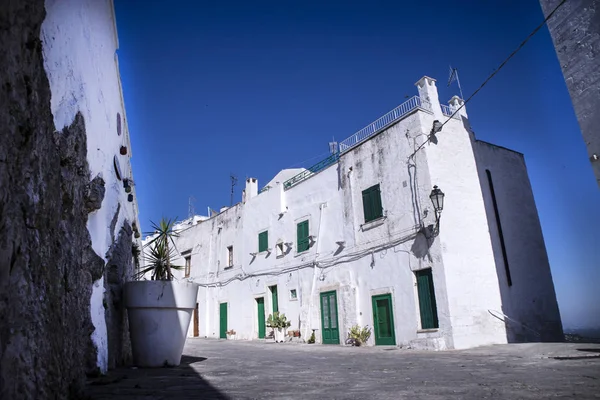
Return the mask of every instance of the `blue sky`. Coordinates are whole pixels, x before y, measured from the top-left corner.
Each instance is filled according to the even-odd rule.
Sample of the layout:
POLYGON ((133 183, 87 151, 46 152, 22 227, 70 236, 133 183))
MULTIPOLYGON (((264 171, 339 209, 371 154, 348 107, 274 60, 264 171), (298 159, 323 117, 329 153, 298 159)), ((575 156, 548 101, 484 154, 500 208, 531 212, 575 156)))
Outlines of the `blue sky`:
MULTIPOLYGON (((458 68, 464 94, 467 98, 543 19, 539 1, 468 1, 390 2, 284 1, 270 2, 138 1, 116 0, 120 48, 118 53, 133 149, 132 160, 143 230, 162 216, 185 218, 188 212, 188 198, 193 195, 197 214, 229 204, 231 172, 239 177, 234 203, 240 200, 245 177, 257 177, 261 188, 281 169, 309 163, 326 154, 332 136, 340 141, 417 93, 414 83, 424 75, 436 78, 443 102, 458 92, 446 86, 449 63, 458 68)), ((600 230, 600 195, 549 33, 544 27, 466 107, 477 138, 524 152, 540 217, 565 327, 600 325, 600 230)))

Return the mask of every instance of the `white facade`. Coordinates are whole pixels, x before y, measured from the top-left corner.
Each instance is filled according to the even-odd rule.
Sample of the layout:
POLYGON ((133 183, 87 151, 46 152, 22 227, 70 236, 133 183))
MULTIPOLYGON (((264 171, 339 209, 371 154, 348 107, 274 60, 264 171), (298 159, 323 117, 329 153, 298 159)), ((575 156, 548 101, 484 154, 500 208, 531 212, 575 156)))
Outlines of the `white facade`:
MULTIPOLYGON (((115 155, 120 166, 122 178, 132 178, 130 159, 132 155, 117 58, 118 42, 113 2, 109 0, 45 0, 46 16, 41 29, 41 37, 45 68, 51 91, 51 108, 56 129, 60 130, 72 123, 77 113, 81 112, 84 117, 87 137, 87 158, 92 178, 99 176, 105 180, 105 194, 101 208, 89 215, 87 225, 94 251, 106 261, 106 254, 125 221, 139 225, 137 218, 137 198, 133 187, 134 202, 129 202, 121 181, 116 176, 114 162, 115 155), (120 146, 127 146, 127 155, 120 155, 120 146), (121 135, 117 131, 118 119, 120 119, 121 135), (117 221, 113 221, 119 207, 117 221)), ((98 366, 103 373, 107 370, 108 349, 105 310, 103 305, 104 283, 102 278, 95 282, 90 303, 92 319, 95 329, 92 338, 98 349, 98 366)))
MULTIPOLYGON (((296 182, 293 177, 306 170, 283 170, 259 193, 257 180, 247 179, 244 201, 208 219, 182 222, 176 245, 183 258, 174 261, 178 265, 185 265, 184 257, 192 257, 190 278, 199 284, 197 333, 192 323, 189 336, 220 337, 222 307, 227 309, 226 328, 236 330, 236 339, 259 339, 258 299, 263 298, 266 316, 274 310, 272 288, 277 285, 278 307, 306 340, 315 328, 317 342, 331 342, 332 329, 325 327, 324 319, 338 327, 338 340, 342 345, 352 324, 375 326, 373 296, 389 295, 392 312, 393 339, 384 341, 381 322, 373 332, 369 344, 391 344, 431 349, 451 349, 520 340, 560 340, 562 328, 542 234, 523 158, 520 154, 477 141, 471 131, 464 107, 453 119, 449 117, 463 102, 455 96, 449 107, 440 105, 435 80, 425 77, 416 83, 420 94, 340 144, 341 154, 327 167, 296 182), (431 301, 421 304, 423 286, 418 286, 416 272, 431 269, 435 298, 437 324, 421 320, 431 301), (508 286, 497 226, 485 169, 491 169, 513 284, 508 286), (362 191, 379 184, 383 216, 366 223, 362 191), (446 193, 437 237, 426 234, 428 226, 435 225, 435 211, 428 196, 435 184, 446 193), (308 220, 309 249, 299 253, 298 224, 308 220), (329 308, 323 314, 321 293, 336 292, 337 310, 329 308), (259 234, 268 230, 268 251, 259 251, 259 234), (441 132, 427 140, 435 120, 445 123, 441 132), (228 249, 233 245, 233 266, 228 265, 228 249)), ((183 279, 184 271, 175 271, 177 279, 183 279)))

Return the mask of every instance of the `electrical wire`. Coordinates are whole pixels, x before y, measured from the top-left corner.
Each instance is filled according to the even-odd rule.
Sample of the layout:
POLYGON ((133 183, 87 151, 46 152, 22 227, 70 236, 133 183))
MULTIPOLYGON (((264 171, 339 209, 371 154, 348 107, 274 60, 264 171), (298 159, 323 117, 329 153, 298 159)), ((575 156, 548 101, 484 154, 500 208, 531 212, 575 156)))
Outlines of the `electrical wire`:
MULTIPOLYGON (((445 124, 449 121, 463 108, 507 63, 516 53, 520 51, 529 40, 540 30, 555 13, 567 0, 562 0, 547 16, 540 25, 537 26, 519 45, 479 87, 471 94, 467 100, 465 100, 461 106, 455 110, 453 114, 445 121, 444 121, 439 129, 441 130, 445 124)), ((432 139, 433 133, 430 133, 427 138, 414 152, 409 158, 411 158, 432 139)))
MULTIPOLYGON (((402 233, 411 232, 407 235, 401 236, 391 241, 373 246, 337 257, 331 257, 318 262, 312 261, 298 265, 280 269, 276 265, 273 269, 251 274, 239 274, 220 282, 203 283, 195 282, 202 287, 220 287, 225 286, 235 281, 243 281, 247 279, 265 276, 277 276, 313 267, 323 270, 331 268, 337 265, 351 262, 372 254, 375 252, 391 248, 403 243, 415 237, 418 234, 417 227, 413 227, 401 232, 402 233)), ((363 243, 363 245, 377 242, 387 238, 383 237, 369 242, 363 243)))

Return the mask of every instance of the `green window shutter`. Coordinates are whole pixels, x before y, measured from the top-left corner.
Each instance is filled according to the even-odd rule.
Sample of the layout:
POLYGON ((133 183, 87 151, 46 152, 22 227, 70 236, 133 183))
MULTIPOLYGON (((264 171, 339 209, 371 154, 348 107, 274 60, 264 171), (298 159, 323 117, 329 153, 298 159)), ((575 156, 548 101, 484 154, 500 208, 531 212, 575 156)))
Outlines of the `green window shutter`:
POLYGON ((368 222, 372 220, 371 206, 370 195, 370 189, 367 189, 363 191, 362 192, 363 208, 364 214, 364 218, 365 222, 368 222))
POLYGON ((373 187, 371 192, 372 208, 372 214, 374 220, 383 216, 383 212, 381 200, 381 196, 380 185, 378 184, 373 187))
POLYGON ((277 286, 271 286, 270 289, 271 289, 272 297, 272 304, 273 312, 277 312, 279 311, 278 306, 278 293, 277 286))
POLYGON ((258 239, 259 245, 258 243, 259 248, 258 251, 259 253, 267 250, 268 248, 268 231, 264 231, 259 234, 258 239))
POLYGON ((309 249, 309 238, 308 240, 309 232, 309 228, 308 221, 304 221, 297 224, 297 249, 298 253, 305 251, 309 249))
POLYGON ((422 270, 416 272, 421 322, 421 329, 433 329, 439 327, 433 281, 432 276, 432 271, 430 268, 422 270))
POLYGON ((363 209, 364 213, 365 223, 372 221, 383 216, 383 211, 382 207, 381 198, 380 185, 378 184, 362 191, 363 209))

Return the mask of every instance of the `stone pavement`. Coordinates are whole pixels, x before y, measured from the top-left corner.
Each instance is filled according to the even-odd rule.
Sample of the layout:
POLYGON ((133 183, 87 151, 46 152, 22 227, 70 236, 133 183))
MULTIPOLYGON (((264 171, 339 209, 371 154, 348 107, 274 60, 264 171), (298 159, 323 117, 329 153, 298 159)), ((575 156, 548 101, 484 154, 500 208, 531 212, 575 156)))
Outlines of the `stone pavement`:
POLYGON ((431 352, 407 350, 397 348, 332 346, 284 343, 233 341, 202 339, 188 339, 182 364, 176 368, 142 369, 123 368, 110 372, 108 376, 89 381, 88 392, 92 399, 268 399, 449 399, 531 399, 564 398, 575 399, 600 398, 600 344, 571 343, 499 345, 460 351, 431 352))

